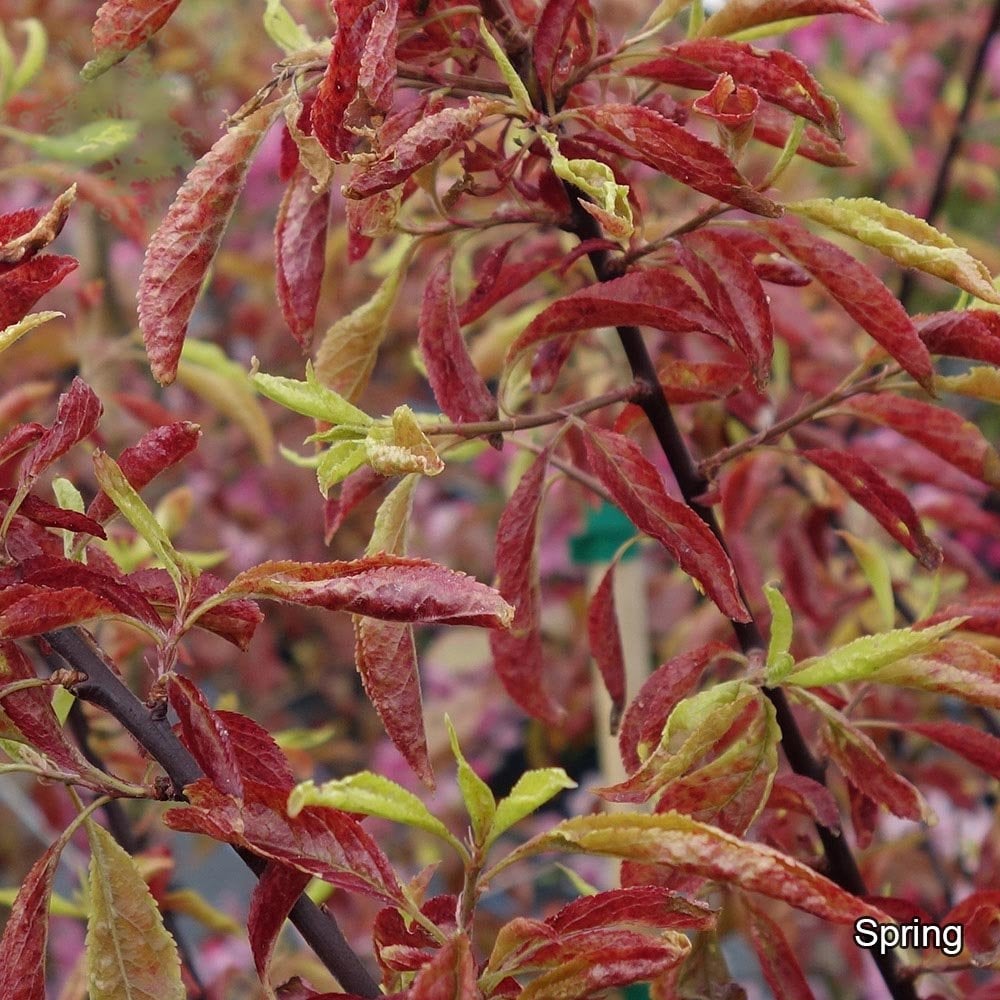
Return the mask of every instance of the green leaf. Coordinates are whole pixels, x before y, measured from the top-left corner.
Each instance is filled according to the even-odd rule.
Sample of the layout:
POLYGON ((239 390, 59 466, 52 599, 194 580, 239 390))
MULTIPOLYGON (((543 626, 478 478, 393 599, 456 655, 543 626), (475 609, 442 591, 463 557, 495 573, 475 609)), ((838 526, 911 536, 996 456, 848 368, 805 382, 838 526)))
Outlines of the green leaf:
POLYGON ((369 430, 365 445, 368 464, 377 472, 387 476, 414 473, 435 477, 445 469, 444 463, 423 431, 410 406, 400 405, 393 411, 390 425, 378 424, 369 430))
POLYGON ((772 614, 772 618, 766 664, 766 677, 769 684, 777 684, 794 669, 794 659, 788 654, 793 636, 793 622, 791 610, 785 598, 778 588, 772 584, 766 584, 763 589, 772 614))
POLYGON ((784 679, 784 683, 808 687, 870 679, 880 669, 901 659, 932 649, 941 638, 961 625, 967 618, 957 617, 918 631, 911 628, 898 629, 877 635, 861 637, 829 653, 803 661, 798 665, 798 669, 784 679))
POLYGON ((18 341, 22 336, 39 326, 53 319, 62 317, 66 314, 56 311, 45 311, 37 313, 30 314, 19 321, 7 327, 0 331, 0 352, 4 351, 18 341))
POLYGON ((89 821, 87 829, 91 847, 89 878, 90 913, 86 941, 86 958, 90 1000, 185 1000, 187 993, 182 981, 180 960, 174 940, 164 927, 161 913, 133 860, 105 829, 89 821))
POLYGON ((726 37, 734 41, 752 41, 762 38, 779 36, 808 25, 815 20, 815 16, 806 16, 775 21, 765 25, 759 25, 729 34, 726 37))
POLYGON ((138 136, 141 124, 139 120, 115 119, 99 119, 61 136, 36 135, 5 125, 0 125, 0 134, 29 147, 39 156, 78 166, 90 166, 115 157, 133 143, 138 136))
POLYGON ((252 371, 250 378, 257 390, 266 397, 295 412, 325 421, 335 426, 343 425, 363 429, 373 424, 372 418, 349 402, 338 393, 319 383, 311 363, 306 364, 306 382, 252 371))
POLYGON ((891 573, 883 549, 846 531, 838 531, 837 534, 847 542, 859 564, 871 588, 881 615, 883 628, 887 631, 891 630, 895 623, 895 606, 891 573))
POLYGON ((0 107, 31 83, 43 67, 48 47, 47 33, 42 22, 35 17, 12 22, 22 29, 26 36, 25 51, 18 63, 0 25, 0 107))
MULTIPOLYGON (((77 919, 85 918, 88 914, 84 907, 52 891, 49 902, 49 916, 71 917, 77 919)), ((2 888, 0 892, 0 907, 11 907, 16 899, 19 890, 15 888, 2 888)))
POLYGON ((534 110, 531 99, 523 82, 501 46, 493 36, 484 20, 480 18, 479 25, 480 34, 490 51, 504 80, 508 87, 520 112, 526 116, 530 116, 534 110))
POLYGON ((291 791, 288 801, 288 814, 294 818, 308 805, 331 807, 345 811, 380 817, 428 832, 448 842, 464 854, 464 847, 439 819, 435 818, 418 797, 391 780, 368 771, 363 771, 344 778, 330 781, 318 786, 311 780, 299 784, 291 791))
POLYGON ((316 370, 322 383, 342 394, 347 401, 356 400, 369 382, 380 347, 388 331, 389 320, 418 242, 407 236, 398 240, 378 262, 388 267, 383 281, 370 298, 331 326, 324 335, 316 354, 316 370))
POLYGON ((556 137, 551 133, 543 131, 539 135, 550 151, 553 170, 559 177, 588 195, 594 200, 601 213, 596 216, 609 235, 617 239, 626 239, 634 230, 634 223, 629 200, 629 186, 617 183, 613 172, 608 165, 592 159, 567 159, 559 149, 556 137))
POLYGON ((457 781, 471 822, 474 839, 477 845, 483 845, 487 842, 496 812, 496 801, 491 789, 475 772, 468 763, 461 750, 455 730, 450 718, 446 715, 445 719, 452 751, 457 764, 457 781))
POLYGON ((514 825, 538 809, 561 791, 577 787, 577 783, 570 778, 562 768, 531 769, 520 777, 509 794, 498 803, 492 827, 485 846, 494 843, 499 836, 514 825))
POLYGON ((406 537, 412 505, 413 492, 419 478, 416 474, 409 474, 385 498, 378 509, 370 540, 365 554, 371 556, 383 552, 403 556, 406 552, 406 537))
POLYGON ((99 484, 161 562, 177 588, 179 594, 183 594, 186 582, 196 577, 193 567, 174 548, 168 536, 151 511, 128 481, 115 461, 104 452, 95 452, 93 458, 96 475, 99 484))
POLYGON ((785 204, 786 208, 838 231, 876 249, 905 267, 913 267, 944 280, 987 302, 1000 305, 1000 293, 995 289, 989 269, 966 250, 923 220, 871 198, 819 198, 785 204))
POLYGON ((316 467, 319 486, 325 498, 330 488, 341 481, 367 461, 366 441, 360 440, 346 440, 337 442, 321 454, 316 467))
POLYGON ((274 438, 269 421, 258 399, 249 375, 243 367, 230 359, 217 344, 188 337, 183 346, 177 372, 177 381, 245 431, 253 446, 258 459, 262 464, 270 464, 274 451, 274 438))
POLYGON ((934 391, 944 391, 1000 405, 1000 370, 988 365, 975 365, 962 374, 947 376, 934 376, 934 391))
MULTIPOLYGON (((70 510, 80 513, 84 513, 85 507, 82 495, 73 483, 63 477, 56 477, 52 483, 52 488, 58 504, 62 509, 70 510)), ((62 528, 64 551, 65 558, 71 558, 75 547, 75 533, 62 528)), ((85 559, 85 553, 81 552, 81 560, 85 559)))
POLYGON ((266 0, 266 6, 263 16, 263 22, 265 30, 271 40, 288 54, 307 48, 314 44, 313 40, 307 31, 295 21, 282 4, 281 0, 266 0))

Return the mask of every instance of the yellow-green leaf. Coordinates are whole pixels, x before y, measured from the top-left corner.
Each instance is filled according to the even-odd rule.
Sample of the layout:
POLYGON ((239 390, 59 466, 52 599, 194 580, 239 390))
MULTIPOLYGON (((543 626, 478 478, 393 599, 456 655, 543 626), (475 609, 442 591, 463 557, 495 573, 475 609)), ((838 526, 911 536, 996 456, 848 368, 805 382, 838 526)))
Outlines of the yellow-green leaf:
POLYGON ((789 654, 793 633, 793 621, 790 608, 782 593, 773 584, 765 584, 764 592, 771 611, 772 617, 766 663, 766 675, 768 683, 776 684, 794 668, 794 660, 789 654))
POLYGON ((987 302, 1000 305, 1000 293, 994 288, 992 277, 987 267, 949 237, 922 220, 872 198, 820 198, 788 203, 786 208, 869 245, 904 266, 915 268, 938 277, 987 302))
POLYGON ((508 795, 497 804, 495 815, 486 845, 492 844, 505 831, 538 809, 561 791, 577 787, 575 783, 562 768, 531 769, 520 777, 508 795))
POLYGON ((619 240, 628 238, 634 231, 633 218, 628 198, 629 187, 617 182, 613 172, 608 165, 592 159, 569 159, 559 150, 556 138, 552 133, 542 132, 541 137, 551 152, 553 171, 562 179, 584 192, 592 198, 599 212, 593 213, 609 236, 619 240))
POLYGON ((325 498, 330 488, 341 481, 366 462, 368 455, 364 440, 342 440, 334 443, 320 455, 316 468, 319 487, 325 498))
POLYGON ((291 791, 288 801, 288 814, 294 818, 307 806, 324 806, 365 815, 376 816, 426 831, 464 850, 455 837, 440 820, 434 817, 418 797, 391 780, 368 771, 363 771, 344 778, 326 782, 318 786, 311 780, 299 784, 291 791))
POLYGON ((487 841, 496 811, 496 801, 490 788, 476 773, 468 763, 460 747, 454 727, 450 719, 446 715, 445 720, 448 731, 451 748, 457 764, 457 780, 471 823, 475 844, 482 845, 487 841))
POLYGON ((401 257, 370 299, 331 326, 322 339, 316 357, 316 372, 321 382, 352 402, 358 398, 368 383, 382 342, 388 330, 388 322, 415 246, 413 241, 407 239, 396 252, 401 257))
POLYGON ((520 112, 528 117, 532 112, 533 108, 530 96, 522 80, 503 49, 493 36, 484 20, 480 18, 479 25, 480 34, 489 49, 494 60, 520 112))
POLYGON ((948 376, 934 376, 934 386, 936 391, 945 391, 993 403, 1000 404, 1000 369, 985 365, 971 367, 966 373, 948 376))
POLYGON ((306 382, 255 371, 250 376, 252 383, 261 394, 292 411, 319 419, 338 427, 343 426, 364 428, 372 424, 372 419, 363 411, 353 405, 339 393, 320 383, 311 363, 306 364, 306 382))
POLYGON ((174 548, 168 536, 151 511, 128 481, 115 461, 104 452, 96 452, 93 457, 95 471, 99 484, 161 562, 181 594, 187 581, 196 577, 193 568, 174 548))
POLYGON ((379 425, 371 428, 365 441, 368 464, 377 472, 387 476, 414 473, 435 477, 444 470, 444 463, 423 431, 413 411, 407 405, 401 405, 392 413, 391 426, 379 425))
POLYGON ((88 983, 91 1000, 186 1000, 187 993, 182 981, 180 962, 175 942, 165 928, 157 905, 130 855, 122 849, 106 830, 89 821, 87 827, 91 848, 89 879, 90 912, 86 940, 88 983))
POLYGON ((397 555, 404 555, 406 551, 406 537, 412 505, 413 492, 419 478, 415 473, 405 477, 385 498, 379 507, 366 553, 369 556, 384 552, 397 555))
POLYGON ((78 166, 90 166, 115 157, 134 142, 138 135, 141 124, 138 120, 114 119, 101 119, 89 123, 69 133, 59 136, 40 135, 23 131, 6 125, 0 125, 0 134, 30 148, 39 156, 78 166))
POLYGON ((27 333, 39 326, 53 319, 64 317, 63 313, 56 311, 45 311, 37 313, 30 314, 19 321, 3 329, 0 333, 0 353, 11 346, 27 333))
POLYGON ((885 554, 881 548, 846 531, 839 531, 838 535, 846 541, 856 558, 871 588, 881 615, 883 627, 887 631, 893 628, 895 621, 895 607, 891 574, 885 554))
POLYGON ((14 54, 0 25, 0 106, 28 86, 41 70, 44 64, 48 45, 47 33, 41 21, 35 17, 12 22, 26 34, 26 43, 24 52, 19 62, 15 62, 14 54))
POLYGON ((899 660, 932 649, 941 638, 961 625, 967 619, 958 617, 918 631, 911 628, 898 629, 877 635, 864 636, 826 654, 802 661, 796 670, 784 679, 784 683, 808 687, 868 679, 882 668, 899 660))
POLYGON ((269 465, 274 453, 274 439, 268 418, 256 397, 250 377, 243 367, 228 358, 218 345, 188 337, 183 346, 177 373, 177 381, 207 402, 220 413, 243 429, 253 445, 258 461, 269 465))
POLYGON ((263 18, 265 30, 271 40, 288 54, 307 48, 313 44, 313 40, 305 29, 295 21, 282 4, 281 0, 267 0, 263 18))

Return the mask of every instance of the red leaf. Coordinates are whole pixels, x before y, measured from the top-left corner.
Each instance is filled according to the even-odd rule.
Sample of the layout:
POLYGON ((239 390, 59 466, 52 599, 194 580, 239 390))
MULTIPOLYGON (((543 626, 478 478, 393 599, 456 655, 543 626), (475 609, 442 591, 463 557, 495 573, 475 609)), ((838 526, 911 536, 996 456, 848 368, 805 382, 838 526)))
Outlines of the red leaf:
POLYGON ((374 491, 387 482, 387 478, 366 465, 348 476, 341 485, 339 495, 328 498, 324 506, 324 542, 328 545, 349 514, 374 491))
POLYGON ((64 280, 66 276, 77 268, 78 261, 72 257, 52 254, 41 254, 0 274, 0 330, 16 323, 25 317, 40 298, 64 280))
POLYGON ((946 312, 914 317, 919 334, 931 354, 944 355, 986 362, 1000 366, 1000 313, 991 310, 972 309, 959 312, 946 312))
POLYGON ((103 572, 94 565, 86 565, 63 558, 39 556, 21 562, 22 583, 56 590, 71 586, 89 590, 96 596, 108 601, 123 614, 144 623, 156 633, 163 630, 162 620, 138 588, 119 576, 103 572))
POLYGON ((199 833, 283 863, 351 892, 357 892, 393 905, 404 905, 402 890, 388 861, 375 842, 349 814, 328 807, 308 806, 294 818, 287 816, 287 791, 245 782, 246 799, 242 802, 218 790, 210 780, 202 779, 184 789, 190 806, 170 810, 165 817, 166 824, 175 830, 199 833))
POLYGON ((658 380, 668 401, 673 404, 684 404, 719 399, 731 395, 742 387, 748 376, 747 367, 723 362, 693 362, 675 358, 667 358, 657 369, 658 380))
POLYGON ((788 222, 757 223, 785 253, 799 262, 821 283, 852 318, 861 326, 908 372, 924 387, 933 393, 933 368, 930 355, 906 311, 893 294, 866 266, 832 243, 813 234, 800 226, 788 222))
POLYGON ((745 43, 723 38, 705 38, 685 41, 664 48, 657 58, 628 69, 626 75, 699 90, 711 90, 720 74, 727 73, 737 82, 752 87, 762 98, 822 127, 836 138, 843 138, 837 103, 827 96, 804 64, 791 54, 781 49, 762 50, 745 43))
POLYGON ((0 995, 6 1000, 45 1000, 45 964, 49 922, 49 904, 62 845, 58 843, 51 847, 35 863, 19 888, 0 941, 0 951, 5 957, 0 966, 0 995))
POLYGON ((835 832, 840 831, 840 815, 836 802, 828 789, 822 784, 807 777, 790 773, 776 775, 765 809, 769 809, 794 811, 809 816, 816 822, 835 832))
POLYGON ((179 718, 182 740, 206 776, 220 792, 239 798, 243 798, 244 790, 241 772, 227 727, 208 704, 198 688, 189 679, 171 673, 168 677, 168 697, 179 718))
POLYGON ((62 456, 75 444, 87 436, 97 427, 102 411, 102 406, 94 391, 78 376, 73 379, 68 391, 59 397, 56 417, 52 426, 44 431, 22 467, 18 485, 28 485, 53 462, 62 456))
POLYGON ((409 1000, 481 1000, 483 995, 477 984, 476 965, 469 940, 464 934, 459 934, 446 941, 431 961, 418 974, 409 991, 409 1000))
POLYGON ((762 972, 775 1000, 816 1000, 808 984, 793 950, 779 925, 764 911, 747 903, 750 916, 748 923, 749 937, 761 966, 762 972))
POLYGON ((296 869, 274 862, 269 862, 254 888, 251 898, 247 925, 249 938, 255 966, 261 982, 267 984, 269 980, 268 970, 274 947, 283 925, 295 903, 310 881, 311 876, 296 869))
POLYGON ((323 563, 302 563, 287 561, 265 562, 238 575, 224 591, 227 597, 252 596, 347 612, 391 621, 473 625, 491 628, 506 628, 512 619, 512 610, 495 590, 465 575, 427 560, 393 556, 384 553, 355 560, 323 563))
POLYGON ((505 261, 515 241, 511 240, 492 249, 483 262, 476 274, 476 284, 468 298, 458 309, 459 323, 464 326, 473 322, 510 294, 524 287, 545 271, 555 266, 562 258, 562 254, 558 252, 544 254, 528 260, 517 260, 507 265, 505 261))
POLYGON ((363 99, 370 109, 385 113, 392 109, 394 87, 397 73, 396 50, 398 39, 399 0, 383 0, 376 4, 376 10, 362 51, 358 76, 359 97, 363 99))
POLYGON ((666 721, 674 707, 692 692, 705 669, 715 657, 728 652, 727 647, 717 642, 711 642, 692 651, 677 656, 658 667, 645 682, 625 711, 619 735, 619 747, 626 770, 630 773, 642 766, 637 747, 643 745, 648 749, 658 745, 666 721))
POLYGON ((575 900, 545 920, 545 924, 561 935, 568 935, 584 930, 610 928, 618 924, 653 929, 675 929, 706 930, 715 924, 716 914, 708 905, 688 898, 669 889, 650 885, 609 890, 575 900))
POLYGON ((216 253, 244 183, 251 159, 276 114, 274 105, 265 105, 219 139, 191 170, 148 246, 139 282, 138 305, 139 322, 154 377, 164 386, 174 380, 189 320, 206 273, 216 253))
POLYGON ((424 727, 419 677, 412 628, 409 624, 357 616, 354 620, 356 644, 355 659, 366 693, 379 715, 390 739, 414 771, 430 789, 435 787, 433 771, 429 757, 424 727))
MULTIPOLYGON (((386 10, 386 4, 381 0, 332 0, 331 6, 337 18, 337 26, 327 68, 318 88, 311 115, 313 132, 331 158, 339 162, 345 161, 357 141, 357 136, 350 126, 354 123, 347 120, 348 110, 358 95, 359 81, 367 39, 377 12, 386 10)), ((368 75, 374 83, 375 67, 370 58, 368 75)))
MULTIPOLYGON (((18 514, 42 526, 62 529, 78 533, 89 534, 102 539, 106 538, 103 527, 91 518, 75 511, 61 508, 47 502, 33 494, 27 494, 17 509, 18 514)), ((12 488, 0 489, 0 501, 8 503, 14 498, 16 491, 12 488)))
MULTIPOLYGON (((216 634, 243 650, 247 648, 257 627, 263 620, 263 615, 253 600, 235 599, 224 602, 199 615, 196 622, 197 627, 216 634)), ((175 586, 165 570, 156 569, 134 571, 128 578, 129 583, 138 588, 151 604, 167 614, 172 615, 176 613, 177 594, 175 586)), ((198 577, 193 596, 193 603, 202 602, 222 591, 226 586, 225 582, 211 573, 203 572, 198 577)))
POLYGON ((1000 457, 975 425, 957 414, 939 406, 893 394, 861 394, 842 403, 841 407, 866 419, 879 423, 914 441, 962 471, 988 485, 1000 487, 1000 457))
POLYGON ((631 521, 642 531, 659 541, 673 556, 682 570, 696 580, 727 617, 734 621, 746 622, 751 619, 741 597, 734 569, 723 547, 709 528, 691 508, 667 495, 660 474, 632 441, 616 433, 588 425, 586 441, 587 456, 593 470, 631 521))
MULTIPOLYGON (((398 909, 386 907, 379 912, 375 919, 372 935, 377 959, 381 968, 387 972, 415 972, 427 964, 442 943, 425 927, 414 921, 407 920, 398 909)), ((448 937, 457 932, 457 897, 449 894, 434 896, 420 906, 421 913, 434 925, 448 937)))
POLYGON ((21 452, 30 447, 41 437, 46 433, 46 429, 40 424, 34 422, 25 424, 19 424, 11 428, 0 441, 0 465, 4 464, 21 452))
POLYGON ((546 450, 533 463, 522 477, 499 519, 496 544, 497 586, 500 594, 515 607, 513 623, 508 631, 491 634, 490 640, 496 671, 512 699, 529 715, 554 724, 563 717, 563 709, 554 702, 541 683, 544 670, 540 615, 540 591, 537 561, 538 529, 545 476, 549 454, 546 450))
POLYGON ((1000 779, 1000 739, 970 726, 949 722, 911 723, 905 727, 908 731, 915 732, 958 754, 995 778, 1000 779))
POLYGON ((612 563, 604 574, 589 604, 587 614, 587 624, 590 648, 612 702, 610 728, 613 733, 617 731, 626 696, 626 683, 624 657, 614 595, 614 570, 617 563, 612 563))
MULTIPOLYGON (((0 214, 0 250, 8 244, 27 233, 38 223, 42 216, 42 211, 32 208, 25 208, 10 213, 0 214)), ((15 265, 0 262, 0 273, 15 265)))
POLYGON ((768 301, 752 263, 719 231, 703 230, 682 238, 681 262, 703 288, 710 304, 730 329, 735 346, 746 358, 758 388, 762 388, 769 381, 773 349, 773 324, 768 301))
MULTIPOLYGON (((806 125, 799 142, 795 155, 829 167, 845 167, 855 165, 854 161, 844 152, 840 142, 813 125, 806 125)), ((784 148, 795 122, 795 117, 772 105, 763 104, 758 109, 754 124, 754 139, 778 148, 784 148)))
POLYGON ((561 51, 565 44, 575 16, 580 12, 585 11, 592 16, 588 0, 548 0, 538 18, 533 41, 533 57, 538 84, 545 95, 552 95, 554 78, 561 51))
POLYGON ((92 30, 94 48, 102 65, 109 66, 125 58, 127 54, 144 43, 163 27, 179 4, 181 0, 108 0, 99 9, 92 30))
POLYGON ((867 461, 849 452, 830 449, 810 449, 799 452, 802 456, 825 471, 837 482, 927 569, 935 569, 941 562, 941 551, 926 534, 918 516, 907 496, 894 487, 867 461))
POLYGON ((461 333, 451 282, 451 255, 442 259, 432 271, 426 282, 419 322, 419 343, 435 398, 442 412, 457 423, 492 420, 497 416, 497 403, 472 361, 461 333))
POLYGON ((307 170, 300 168, 294 173, 282 199, 275 228, 275 258, 277 273, 277 295, 285 321, 303 350, 308 349, 311 330, 315 322, 317 306, 325 267, 326 238, 329 218, 330 198, 329 189, 317 194, 313 191, 313 179, 307 170))
POLYGON ((483 117, 493 112, 495 103, 473 96, 466 106, 446 108, 423 118, 406 131, 399 139, 376 160, 354 176, 343 191, 347 198, 362 199, 399 185, 419 169, 472 136, 478 128, 483 117))
MULTIPOLYGON (((197 445, 201 432, 199 425, 185 421, 158 426, 145 433, 136 444, 122 451, 117 462, 128 482, 139 492, 158 475, 178 462, 192 452, 197 445)), ((99 522, 105 521, 118 510, 105 492, 101 491, 94 497, 87 510, 88 516, 99 522)))
MULTIPOLYGON (((895 771, 872 740, 846 717, 832 707, 823 703, 822 712, 826 725, 823 730, 822 741, 830 757, 843 774, 848 783, 868 798, 902 818, 918 821, 926 819, 926 807, 918 790, 908 781, 895 771)), ((818 706, 821 702, 817 699, 812 703, 818 706)))
MULTIPOLYGON (((508 366, 521 352, 542 346, 548 341, 581 331, 606 326, 629 325, 645 325, 672 332, 700 332, 716 337, 726 343, 731 341, 731 331, 686 282, 666 268, 635 270, 620 278, 586 287, 561 298, 545 309, 525 328, 508 352, 508 366)), ((537 391, 550 391, 558 371, 546 371, 541 379, 533 368, 537 391)))
POLYGON ((269 732, 252 719, 239 713, 221 710, 214 712, 220 724, 226 729, 241 776, 247 781, 281 790, 290 791, 296 782, 287 758, 269 732))
POLYGON ((635 159, 679 181, 693 189, 756 214, 772 217, 781 215, 782 209, 756 190, 720 148, 701 139, 651 108, 636 105, 606 104, 577 109, 576 114, 592 121, 600 129, 629 147, 635 159))
POLYGON ((0 635, 5 639, 22 638, 81 623, 97 618, 121 617, 121 612, 115 603, 83 587, 69 587, 53 589, 23 584, 7 588, 2 594, 2 599, 11 603, 0 604, 4 608, 0 614, 0 635))

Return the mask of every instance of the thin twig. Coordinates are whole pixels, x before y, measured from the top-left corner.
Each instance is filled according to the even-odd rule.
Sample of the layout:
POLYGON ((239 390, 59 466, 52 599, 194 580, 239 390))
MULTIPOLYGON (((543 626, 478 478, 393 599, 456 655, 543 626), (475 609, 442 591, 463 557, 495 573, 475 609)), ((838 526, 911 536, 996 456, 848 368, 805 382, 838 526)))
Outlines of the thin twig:
MULTIPOLYGON (((941 159, 927 206, 922 216, 929 223, 933 224, 942 208, 949 189, 954 165, 961 148, 965 132, 977 95, 986 64, 986 58, 993 39, 1000 28, 1000 0, 995 0, 983 34, 965 80, 965 92, 962 106, 953 124, 947 145, 941 159)), ((915 287, 915 276, 913 271, 905 271, 901 281, 898 299, 906 307, 915 287)))
POLYGON ((649 388, 637 381, 628 386, 611 391, 576 404, 550 411, 490 421, 434 424, 421 428, 426 435, 448 435, 466 438, 487 437, 494 434, 511 432, 535 428, 563 421, 572 416, 579 416, 616 403, 632 401, 649 388))
MULTIPOLYGON (((100 648, 82 628, 68 628, 44 634, 45 641, 74 669, 87 675, 87 680, 73 686, 73 694, 107 711, 126 729, 164 770, 180 796, 184 787, 200 779, 203 775, 195 760, 176 736, 167 720, 154 718, 148 709, 108 665, 100 648)), ((301 896, 292 909, 289 918, 322 962, 337 979, 343 988, 366 998, 378 998, 381 994, 379 988, 346 940, 332 915, 320 909, 306 896, 301 896)), ((258 876, 264 872, 267 861, 245 850, 235 849, 242 860, 258 876)))

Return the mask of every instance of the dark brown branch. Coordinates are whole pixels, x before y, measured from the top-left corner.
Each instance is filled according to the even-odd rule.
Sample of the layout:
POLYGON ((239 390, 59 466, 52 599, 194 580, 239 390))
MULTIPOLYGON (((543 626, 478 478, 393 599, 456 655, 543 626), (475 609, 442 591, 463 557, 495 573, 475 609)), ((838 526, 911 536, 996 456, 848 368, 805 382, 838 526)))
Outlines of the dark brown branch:
MULTIPOLYGON (((922 217, 929 223, 933 224, 942 208, 949 189, 954 165, 961 148, 970 116, 975 103, 986 64, 986 58, 993 39, 1000 28, 1000 0, 994 0, 991 12, 965 80, 965 92, 962 106, 953 124, 947 145, 940 161, 929 200, 922 217)), ((900 302, 906 307, 913 293, 915 278, 913 271, 906 271, 903 276, 898 295, 900 302)))
MULTIPOLYGON (((98 706, 113 716, 162 767, 178 792, 203 776, 195 760, 179 740, 166 719, 157 720, 107 663, 101 651, 88 633, 78 628, 69 628, 45 634, 45 640, 72 668, 87 675, 87 680, 72 687, 76 696, 98 706)), ((344 989, 367 998, 378 998, 380 989, 345 939, 335 919, 303 895, 293 907, 289 919, 344 989)), ((241 858, 255 874, 260 875, 267 864, 265 860, 247 851, 237 850, 241 858)))
MULTIPOLYGON (((635 398, 634 403, 643 410, 669 463, 685 501, 711 530, 725 550, 726 544, 714 510, 698 501, 708 486, 682 436, 665 395, 659 385, 655 366, 637 326, 622 326, 617 331, 634 378, 650 387, 650 391, 635 398)), ((764 688, 764 692, 774 706, 785 756, 794 772, 825 784, 824 768, 808 747, 784 693, 780 688, 764 688)), ((851 850, 842 833, 817 825, 827 862, 827 875, 842 888, 859 897, 867 895, 867 889, 851 850)), ((900 977, 896 954, 872 947, 871 954, 894 1000, 917 1000, 912 983, 900 977)), ((731 622, 741 649, 745 653, 767 647, 755 620, 745 623, 731 622)), ((572 230, 582 242, 600 237, 596 221, 579 207, 579 199, 575 196, 572 230)), ((588 255, 598 280, 604 281, 616 276, 605 250, 594 250, 588 255)))

